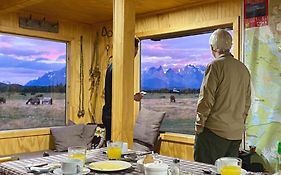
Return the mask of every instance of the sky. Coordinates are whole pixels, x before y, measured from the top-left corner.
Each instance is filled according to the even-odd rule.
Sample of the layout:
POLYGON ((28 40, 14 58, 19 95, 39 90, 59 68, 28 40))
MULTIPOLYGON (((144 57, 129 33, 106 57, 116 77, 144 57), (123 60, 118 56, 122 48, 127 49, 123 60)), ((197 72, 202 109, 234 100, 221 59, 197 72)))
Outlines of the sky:
MULTIPOLYGON (((7 84, 18 84, 25 85, 28 81, 36 79, 48 72, 58 70, 66 66, 66 43, 47 40, 0 33, 0 82, 3 82, 7 84)), ((203 65, 205 66, 212 61, 213 57, 210 50, 209 43, 210 32, 205 34, 201 34, 162 40, 158 41, 153 41, 149 39, 141 41, 141 71, 147 70, 151 67, 157 67, 162 66, 165 71, 166 71, 170 68, 177 70, 182 68, 189 64, 196 65, 203 65)))
POLYGON ((162 66, 165 71, 170 68, 175 69, 179 69, 184 67, 189 64, 196 65, 202 65, 206 66, 210 62, 212 61, 213 57, 210 49, 209 42, 209 38, 212 33, 205 33, 207 34, 194 35, 169 39, 165 39, 158 41, 153 41, 149 39, 145 40, 142 40, 141 45, 141 68, 143 72, 151 67, 157 67, 162 66))
POLYGON ((66 43, 47 40, 35 38, 25 37, 0 33, 0 82, 8 84, 16 84, 25 85, 28 81, 36 79, 41 76, 48 72, 58 70, 66 66, 66 43))

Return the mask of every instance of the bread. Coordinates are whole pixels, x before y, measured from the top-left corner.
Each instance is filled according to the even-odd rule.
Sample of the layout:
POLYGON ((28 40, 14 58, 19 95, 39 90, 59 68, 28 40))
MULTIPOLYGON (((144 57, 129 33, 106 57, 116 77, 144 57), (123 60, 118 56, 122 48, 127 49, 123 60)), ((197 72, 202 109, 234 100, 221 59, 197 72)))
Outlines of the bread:
POLYGON ((150 154, 146 155, 146 156, 143 161, 143 164, 152 163, 154 162, 154 159, 152 155, 150 154))

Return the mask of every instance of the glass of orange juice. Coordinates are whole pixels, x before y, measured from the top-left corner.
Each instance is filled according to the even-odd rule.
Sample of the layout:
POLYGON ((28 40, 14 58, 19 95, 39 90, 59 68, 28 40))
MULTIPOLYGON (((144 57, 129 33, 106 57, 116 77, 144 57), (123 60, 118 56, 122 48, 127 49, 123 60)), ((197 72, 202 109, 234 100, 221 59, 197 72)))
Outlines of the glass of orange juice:
POLYGON ((107 155, 109 160, 114 160, 114 159, 116 160, 121 158, 122 142, 117 142, 107 141, 107 155))
POLYGON ((241 173, 242 160, 239 158, 229 157, 225 157, 220 159, 222 161, 221 164, 221 175, 240 175, 241 173))
POLYGON ((240 175, 241 173, 241 167, 237 166, 224 166, 223 168, 222 166, 221 173, 223 175, 240 175))
POLYGON ((84 166, 86 159, 86 147, 82 146, 72 146, 74 147, 69 147, 68 150, 68 157, 71 159, 77 159, 82 161, 84 166))

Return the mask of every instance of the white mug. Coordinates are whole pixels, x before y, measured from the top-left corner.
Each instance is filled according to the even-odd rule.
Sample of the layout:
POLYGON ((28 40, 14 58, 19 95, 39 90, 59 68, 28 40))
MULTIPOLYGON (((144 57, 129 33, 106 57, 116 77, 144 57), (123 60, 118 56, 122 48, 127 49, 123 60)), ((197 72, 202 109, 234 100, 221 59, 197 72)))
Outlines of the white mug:
POLYGON ((128 143, 126 142, 122 142, 122 154, 126 154, 128 151, 128 143))
POLYGON ((147 163, 149 164, 144 164, 145 174, 146 175, 168 175, 168 165, 164 163, 147 163))
POLYGON ((83 163, 81 160, 75 159, 66 159, 62 161, 61 164, 61 170, 63 174, 71 174, 80 173, 82 171, 83 163))

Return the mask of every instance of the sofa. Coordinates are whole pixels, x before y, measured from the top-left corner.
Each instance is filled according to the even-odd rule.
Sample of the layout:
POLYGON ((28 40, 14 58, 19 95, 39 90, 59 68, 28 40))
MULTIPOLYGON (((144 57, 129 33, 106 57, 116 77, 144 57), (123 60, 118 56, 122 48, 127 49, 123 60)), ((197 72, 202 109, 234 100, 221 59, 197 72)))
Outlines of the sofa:
MULTIPOLYGON (((77 125, 70 121, 68 126, 64 126, 54 127, 50 128, 52 137, 52 139, 54 142, 54 148, 56 149, 45 150, 34 152, 16 154, 8 156, 2 157, 3 161, 18 160, 28 159, 38 157, 42 157, 55 155, 62 154, 66 152, 67 152, 68 147, 75 146, 84 146, 88 149, 92 149, 99 148, 105 146, 105 128, 100 124, 89 124, 85 125, 81 124, 77 124, 77 125)), ((1 159, 0 157, 0 161, 1 163, 1 159)))

